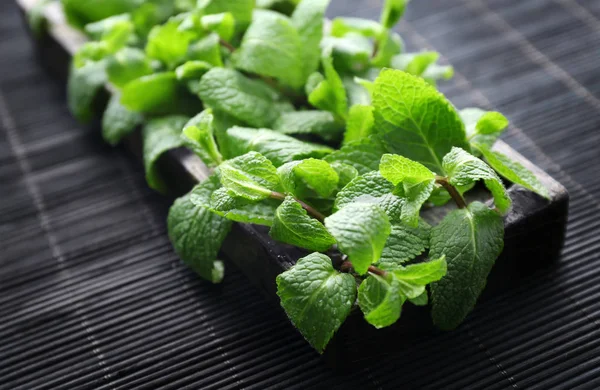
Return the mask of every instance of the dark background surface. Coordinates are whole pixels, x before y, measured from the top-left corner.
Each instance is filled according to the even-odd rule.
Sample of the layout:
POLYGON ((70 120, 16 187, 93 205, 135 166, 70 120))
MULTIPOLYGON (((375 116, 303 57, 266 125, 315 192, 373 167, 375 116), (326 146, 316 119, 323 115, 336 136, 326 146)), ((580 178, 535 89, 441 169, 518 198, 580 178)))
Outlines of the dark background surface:
MULTIPOLYGON (((455 79, 441 88, 459 108, 474 106, 502 111, 513 123, 503 139, 563 183, 572 195, 566 246, 560 263, 525 280, 521 286, 479 306, 459 330, 433 337, 408 340, 405 348, 376 360, 346 362, 353 372, 342 376, 326 366, 276 308, 271 307, 231 264, 223 285, 214 286, 202 281, 180 263, 169 245, 164 222, 169 201, 151 192, 144 183, 142 167, 124 149, 104 146, 97 135, 83 129, 67 112, 63 89, 39 67, 13 1, 4 0, 0 15, 0 389, 101 388, 105 389, 356 388, 448 389, 453 388, 600 388, 600 174, 600 0, 414 0, 398 30, 411 48, 438 50, 456 69, 455 79)), ((334 0, 328 14, 377 18, 381 2, 376 0, 334 0)))

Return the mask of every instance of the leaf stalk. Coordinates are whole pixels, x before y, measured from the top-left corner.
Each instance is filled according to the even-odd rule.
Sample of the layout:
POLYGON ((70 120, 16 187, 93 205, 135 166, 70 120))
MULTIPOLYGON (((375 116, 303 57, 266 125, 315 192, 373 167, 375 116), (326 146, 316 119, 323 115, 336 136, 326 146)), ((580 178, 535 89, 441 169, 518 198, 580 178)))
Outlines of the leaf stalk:
MULTIPOLYGON (((300 204, 304 210, 306 210, 308 214, 309 214, 321 222, 324 222, 325 216, 320 212, 311 206, 307 204, 301 200, 296 198, 293 199, 300 204)), ((285 194, 274 191, 272 191, 270 197, 274 199, 281 200, 281 201, 285 200, 286 196, 285 194)))
POLYGON ((451 184, 449 182, 446 177, 436 176, 436 183, 440 185, 446 189, 456 204, 459 209, 464 209, 468 207, 464 199, 458 190, 451 184))

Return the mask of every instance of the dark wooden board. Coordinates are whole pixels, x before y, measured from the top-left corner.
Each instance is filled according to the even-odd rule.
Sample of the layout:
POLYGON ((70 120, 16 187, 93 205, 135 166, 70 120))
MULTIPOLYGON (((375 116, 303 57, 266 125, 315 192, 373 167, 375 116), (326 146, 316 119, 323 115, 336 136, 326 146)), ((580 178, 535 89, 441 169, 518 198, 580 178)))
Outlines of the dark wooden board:
MULTIPOLYGON (((527 160, 500 140, 494 148, 531 169, 551 193, 551 201, 546 200, 519 186, 510 186, 509 193, 514 206, 505 218, 505 248, 489 277, 488 284, 481 299, 485 300, 518 283, 520 279, 543 267, 551 266, 558 257, 563 244, 567 217, 569 196, 565 188, 550 176, 527 160)), ((305 252, 297 248, 275 242, 270 238, 265 227, 250 225, 236 224, 223 246, 223 252, 264 294, 277 307, 275 277, 293 265, 305 252)), ((328 356, 332 362, 340 362, 349 353, 360 353, 364 357, 380 354, 389 348, 395 349, 407 339, 401 336, 409 334, 416 335, 434 332, 427 308, 407 305, 399 322, 393 326, 382 330, 377 330, 365 323, 358 311, 352 313, 328 348, 328 356)), ((86 40, 81 34, 65 25, 60 15, 60 10, 55 7, 46 12, 49 24, 46 34, 35 39, 40 60, 55 77, 66 81, 71 55, 86 40)), ((164 154, 159 163, 159 168, 168 183, 179 193, 187 191, 197 182, 206 178, 209 172, 206 166, 195 156, 185 149, 177 149, 164 154)), ((138 133, 126 139, 127 146, 137 157, 141 158, 141 139, 138 133)), ((431 221, 439 220, 442 210, 438 209, 426 210, 423 217, 431 221)), ((474 198, 484 201, 490 201, 484 191, 475 191, 474 198)), ((20 0, 21 10, 26 11, 31 5, 31 0, 20 0)), ((109 93, 107 88, 106 94, 98 102, 98 113, 106 101, 109 93)))

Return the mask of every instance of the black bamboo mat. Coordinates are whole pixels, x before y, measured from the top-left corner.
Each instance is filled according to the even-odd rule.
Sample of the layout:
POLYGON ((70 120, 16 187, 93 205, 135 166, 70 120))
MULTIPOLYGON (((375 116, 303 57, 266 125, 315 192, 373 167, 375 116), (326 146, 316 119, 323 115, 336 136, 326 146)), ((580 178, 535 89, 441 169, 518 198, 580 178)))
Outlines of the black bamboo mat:
MULTIPOLYGON (((201 281, 181 264, 169 246, 164 222, 169 202, 145 188, 142 168, 124 149, 104 147, 98 136, 78 125, 66 111, 64 90, 38 66, 14 3, 5 0, 0 9, 0 389, 263 389, 267 388, 496 389, 600 388, 600 112, 600 0, 416 0, 410 3, 407 20, 398 28, 410 47, 437 49, 456 69, 456 77, 442 88, 460 108, 473 105, 503 111, 513 122, 505 140, 564 184, 572 195, 567 242, 559 266, 542 270, 520 286, 480 306, 465 325, 457 332, 408 341, 406 348, 376 360, 346 362, 354 370, 342 375, 328 368, 276 310, 230 264, 223 285, 217 287, 201 281)), ((380 0, 333 0, 329 14, 377 18, 380 0)))

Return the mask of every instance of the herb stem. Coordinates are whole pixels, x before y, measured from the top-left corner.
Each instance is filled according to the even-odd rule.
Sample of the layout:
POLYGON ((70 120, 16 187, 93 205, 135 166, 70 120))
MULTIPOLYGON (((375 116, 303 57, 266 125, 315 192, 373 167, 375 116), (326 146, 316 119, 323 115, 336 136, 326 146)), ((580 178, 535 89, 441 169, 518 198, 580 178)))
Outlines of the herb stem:
POLYGON ((458 190, 454 186, 450 184, 446 177, 436 176, 436 182, 445 188, 448 192, 455 202, 458 208, 461 209, 467 208, 467 205, 464 199, 458 190))
MULTIPOLYGON (((383 277, 387 275, 387 272, 372 265, 368 267, 368 272, 383 277)), ((348 271, 353 268, 351 261, 345 260, 341 265, 341 270, 344 271, 348 271)))
MULTIPOLYGON (((324 222, 325 216, 320 212, 311 206, 307 204, 301 200, 296 198, 293 199, 300 204, 304 210, 306 210, 308 214, 309 214, 321 222, 324 222)), ((274 199, 281 200, 281 201, 285 200, 286 196, 285 194, 274 191, 272 191, 270 197, 274 199)))
POLYGON ((224 47, 226 48, 232 53, 236 51, 236 48, 228 42, 221 38, 219 40, 219 44, 224 47))

